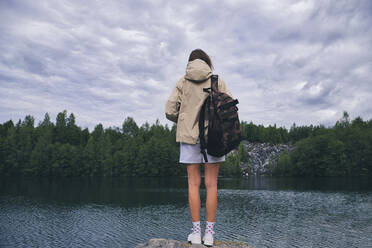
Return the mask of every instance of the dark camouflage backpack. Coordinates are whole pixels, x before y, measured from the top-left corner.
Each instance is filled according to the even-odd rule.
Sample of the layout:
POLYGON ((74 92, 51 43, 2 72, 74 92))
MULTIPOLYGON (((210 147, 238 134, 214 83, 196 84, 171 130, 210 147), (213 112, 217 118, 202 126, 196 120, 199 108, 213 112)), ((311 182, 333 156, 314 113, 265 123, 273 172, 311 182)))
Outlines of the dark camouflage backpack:
POLYGON ((204 91, 209 93, 202 106, 199 117, 199 136, 201 151, 204 157, 205 162, 208 162, 205 148, 209 155, 220 157, 228 153, 232 150, 238 147, 241 141, 241 132, 240 123, 238 115, 238 109, 236 105, 239 103, 237 99, 233 99, 225 93, 218 91, 218 75, 211 75, 211 88, 203 88, 204 91), (204 131, 204 123, 206 114, 208 117, 208 134, 205 138, 204 131))

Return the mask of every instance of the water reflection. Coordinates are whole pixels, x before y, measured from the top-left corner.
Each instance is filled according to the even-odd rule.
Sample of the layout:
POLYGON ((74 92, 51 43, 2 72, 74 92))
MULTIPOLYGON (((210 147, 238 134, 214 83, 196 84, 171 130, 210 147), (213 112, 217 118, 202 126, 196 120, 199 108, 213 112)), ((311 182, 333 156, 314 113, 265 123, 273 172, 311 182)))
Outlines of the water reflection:
MULTIPOLYGON (((0 195, 18 195, 27 196, 48 201, 58 201, 74 203, 89 203, 110 204, 108 203, 130 206, 153 204, 174 204, 180 202, 184 202, 187 191, 187 177, 175 177, 171 178, 163 177, 159 178, 155 177, 133 178, 129 177, 111 178, 93 178, 88 177, 84 178, 2 178, 0 185, 0 195)), ((311 179, 293 178, 252 177, 250 178, 218 178, 218 188, 220 189, 272 190, 309 191, 348 191, 365 192, 372 191, 372 180, 369 178, 315 178, 311 179)), ((205 194, 205 187, 202 179, 201 192, 205 194)))
POLYGON ((314 178, 282 177, 251 177, 245 179, 227 178, 219 179, 220 183, 220 188, 239 189, 273 190, 282 190, 305 191, 372 191, 372 178, 364 177, 330 177, 314 178))

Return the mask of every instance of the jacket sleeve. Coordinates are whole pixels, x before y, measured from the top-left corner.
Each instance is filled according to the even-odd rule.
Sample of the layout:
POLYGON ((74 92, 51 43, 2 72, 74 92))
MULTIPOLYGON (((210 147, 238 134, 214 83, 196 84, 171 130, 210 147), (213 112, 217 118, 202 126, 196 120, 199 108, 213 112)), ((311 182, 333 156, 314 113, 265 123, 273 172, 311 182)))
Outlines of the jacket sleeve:
POLYGON ((219 91, 227 94, 234 99, 234 98, 231 93, 228 89, 224 81, 223 81, 220 77, 218 81, 219 81, 218 87, 219 91))
POLYGON ((182 85, 182 77, 176 84, 171 93, 166 103, 165 110, 165 114, 167 119, 173 122, 177 123, 178 119, 178 116, 180 108, 181 103, 182 85))

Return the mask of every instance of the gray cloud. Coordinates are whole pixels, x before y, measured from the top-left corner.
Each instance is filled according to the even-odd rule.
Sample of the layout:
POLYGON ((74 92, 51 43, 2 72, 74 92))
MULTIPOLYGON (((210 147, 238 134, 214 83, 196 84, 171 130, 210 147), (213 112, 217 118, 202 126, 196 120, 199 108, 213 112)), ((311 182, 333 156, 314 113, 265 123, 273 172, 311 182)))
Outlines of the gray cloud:
POLYGON ((77 116, 77 124, 92 130, 96 124, 101 123, 105 126, 120 126, 127 116, 132 116, 140 125, 147 121, 153 123, 158 118, 162 123, 172 125, 165 119, 164 105, 175 83, 184 73, 189 53, 196 48, 201 48, 210 54, 215 66, 215 72, 223 78, 233 95, 239 99, 240 119, 258 124, 284 126, 289 128, 294 122, 299 125, 319 124, 332 125, 341 117, 344 109, 353 117, 360 116, 364 119, 371 119, 372 75, 372 4, 369 0, 355 1, 279 1, 269 0, 245 1, 205 1, 199 2, 179 1, 0 1, 0 33, 0 100, 1 108, 0 121, 17 120, 31 113, 39 122, 47 111, 54 119, 58 112, 66 109, 77 116))

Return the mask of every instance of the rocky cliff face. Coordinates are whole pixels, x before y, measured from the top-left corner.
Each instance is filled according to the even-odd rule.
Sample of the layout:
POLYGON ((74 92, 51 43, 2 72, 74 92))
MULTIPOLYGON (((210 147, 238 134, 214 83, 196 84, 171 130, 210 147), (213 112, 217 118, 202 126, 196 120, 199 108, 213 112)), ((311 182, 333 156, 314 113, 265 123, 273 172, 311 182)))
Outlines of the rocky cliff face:
POLYGON ((253 175, 259 175, 268 173, 268 168, 269 162, 272 166, 276 166, 277 160, 280 156, 281 152, 285 150, 289 152, 293 150, 293 146, 289 144, 283 144, 271 145, 268 143, 252 143, 244 140, 242 142, 245 148, 248 153, 248 162, 241 165, 242 170, 244 176, 253 175))

